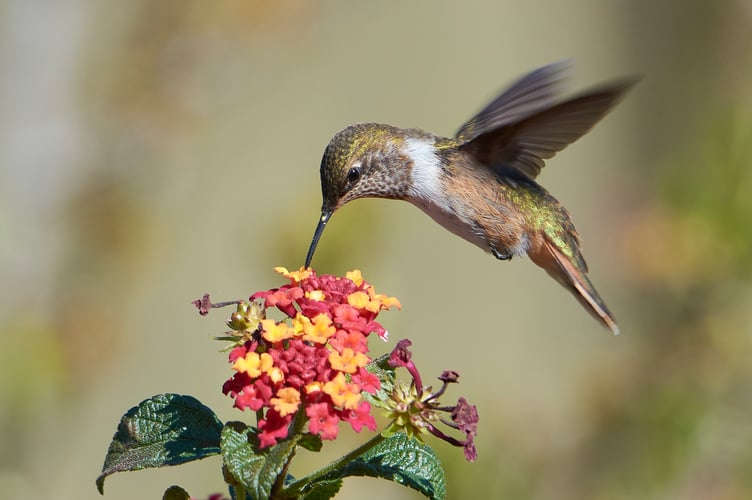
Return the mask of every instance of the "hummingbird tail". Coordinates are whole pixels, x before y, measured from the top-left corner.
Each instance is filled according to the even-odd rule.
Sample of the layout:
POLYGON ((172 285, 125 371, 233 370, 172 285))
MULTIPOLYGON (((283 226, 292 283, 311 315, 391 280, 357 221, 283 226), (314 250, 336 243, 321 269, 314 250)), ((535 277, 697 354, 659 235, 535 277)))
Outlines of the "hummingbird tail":
POLYGON ((531 259, 537 264, 545 269, 549 275, 574 294, 580 303, 598 320, 608 328, 616 335, 621 333, 614 317, 608 309, 586 274, 586 268, 577 265, 549 240, 544 237, 543 245, 539 252, 530 255, 531 259))

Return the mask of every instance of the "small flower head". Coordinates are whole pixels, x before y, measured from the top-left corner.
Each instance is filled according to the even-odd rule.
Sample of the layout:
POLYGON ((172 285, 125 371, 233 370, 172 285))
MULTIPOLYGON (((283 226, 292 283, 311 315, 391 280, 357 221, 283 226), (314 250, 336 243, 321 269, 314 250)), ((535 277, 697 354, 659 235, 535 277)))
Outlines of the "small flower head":
POLYGON ((234 331, 240 332, 251 331, 255 331, 261 321, 265 319, 265 314, 263 308, 256 302, 249 303, 245 301, 238 301, 236 311, 232 313, 230 317, 227 321, 227 325, 234 331))
POLYGON ((192 303, 199 311, 200 315, 207 315, 210 310, 214 308, 224 307, 230 305, 236 305, 236 309, 227 320, 226 324, 232 330, 225 332, 225 336, 215 337, 219 340, 228 340, 234 342, 237 346, 251 339, 257 334, 261 321, 265 319, 265 309, 257 302, 248 302, 244 300, 215 303, 211 302, 209 294, 204 294, 202 298, 193 301, 192 303))
POLYGON ((439 391, 433 392, 431 387, 423 387, 420 375, 412 359, 412 354, 408 349, 411 344, 410 340, 401 340, 389 356, 388 364, 394 368, 401 367, 406 368, 412 377, 412 382, 409 386, 399 382, 395 384, 390 400, 387 404, 388 415, 392 422, 387 432, 403 431, 408 435, 422 440, 422 433, 428 432, 455 446, 462 447, 467 460, 474 461, 477 457, 474 439, 477 433, 478 414, 476 406, 468 404, 464 398, 460 398, 455 406, 451 407, 442 406, 437 399, 444 394, 448 385, 458 381, 459 373, 452 371, 446 371, 438 378, 443 383, 439 391), (446 434, 436 426, 440 423, 462 432, 465 439, 461 440, 446 434), (451 415, 451 422, 441 416, 442 413, 451 415))
MULTIPOLYGON (((248 313, 231 324, 254 333, 241 338, 233 337, 235 348, 229 353, 234 375, 224 384, 223 391, 235 399, 235 407, 259 412, 258 435, 260 447, 270 446, 287 437, 288 430, 296 413, 303 407, 308 418, 308 430, 324 439, 334 439, 337 435, 339 421, 345 421, 358 432, 364 427, 374 430, 376 423, 370 413, 371 405, 362 398, 362 392, 375 393, 381 388, 379 378, 364 369, 370 361, 367 340, 372 332, 384 337, 385 329, 376 320, 378 313, 393 306, 399 307, 398 300, 377 294, 358 271, 349 272, 346 277, 318 275, 311 269, 292 271, 276 268, 290 283, 279 288, 255 293, 251 297, 251 304, 258 304, 258 312, 251 313, 253 305, 243 308, 248 313), (278 321, 267 317, 267 311, 273 307, 285 315, 278 321)), ((197 301, 197 307, 208 309, 210 301, 197 301)))

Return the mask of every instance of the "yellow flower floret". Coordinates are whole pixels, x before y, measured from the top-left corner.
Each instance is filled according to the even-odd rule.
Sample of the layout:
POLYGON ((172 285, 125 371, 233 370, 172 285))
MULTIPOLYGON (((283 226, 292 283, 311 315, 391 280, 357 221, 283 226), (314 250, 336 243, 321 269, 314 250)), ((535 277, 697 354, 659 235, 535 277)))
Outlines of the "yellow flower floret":
POLYGON ((376 294, 374 288, 369 288, 368 293, 372 301, 378 302, 380 305, 380 309, 388 309, 391 307, 395 307, 401 310, 401 304, 399 300, 395 297, 389 297, 385 295, 381 294, 376 294))
POLYGON ((358 309, 365 310, 376 313, 383 309, 387 309, 394 306, 401 310, 401 305, 398 299, 394 297, 390 297, 380 294, 376 294, 373 288, 368 288, 367 292, 361 291, 354 292, 347 296, 348 304, 358 309))
POLYGON ((356 269, 346 273, 345 277, 353 282, 355 285, 359 287, 363 282, 364 281, 360 270, 356 269))
POLYGON ((278 383, 284 381, 284 373, 278 366, 274 366, 269 369, 265 372, 269 375, 270 380, 274 383, 278 383))
POLYGON ((373 302, 367 293, 362 291, 357 291, 347 296, 348 304, 357 309, 366 310, 373 312, 378 312, 380 304, 376 302, 373 302))
POLYGON ((288 271, 288 269, 284 267, 275 267, 274 270, 285 277, 290 279, 298 283, 306 279, 312 275, 312 270, 301 267, 298 271, 288 271))
POLYGON ((278 383, 284 381, 284 374, 279 367, 275 366, 271 355, 267 353, 263 353, 259 354, 255 352, 248 352, 245 357, 237 359, 233 365, 233 369, 238 372, 247 374, 250 378, 254 379, 259 377, 263 374, 267 374, 273 383, 278 383))
POLYGON ((300 394, 297 389, 290 387, 282 388, 277 391, 277 397, 270 399, 270 402, 275 410, 282 416, 285 416, 296 412, 300 404, 300 394))
POLYGON ((313 320, 304 326, 304 331, 303 340, 323 344, 336 333, 336 329, 332 324, 331 318, 326 313, 320 313, 312 319, 313 320))
POLYGON ((321 290, 312 290, 310 291, 306 291, 305 293, 305 297, 312 300, 316 301, 321 302, 325 300, 325 295, 323 291, 321 290))
POLYGON ((310 318, 307 317, 298 312, 292 320, 292 328, 294 337, 299 337, 305 334, 312 326, 310 318))
POLYGON ((255 352, 248 352, 245 357, 237 359, 233 365, 234 370, 240 373, 245 373, 252 378, 256 378, 273 367, 273 359, 271 355, 267 353, 263 353, 260 355, 255 352))
POLYGON ((277 342, 291 338, 293 335, 293 330, 284 322, 277 323, 276 321, 270 319, 266 319, 261 321, 263 332, 262 334, 264 338, 270 342, 277 342))
POLYGON ((323 392, 330 396, 334 405, 347 409, 356 409, 362 397, 360 393, 360 387, 356 384, 348 384, 343 373, 339 373, 331 380, 323 385, 323 392))
POLYGON ((306 394, 311 394, 321 392, 323 388, 323 383, 315 381, 305 385, 305 388, 306 394))
POLYGON ((359 367, 363 367, 370 361, 368 357, 361 352, 355 352, 352 348, 346 347, 341 354, 333 350, 329 355, 329 362, 333 369, 350 374, 355 373, 359 367))

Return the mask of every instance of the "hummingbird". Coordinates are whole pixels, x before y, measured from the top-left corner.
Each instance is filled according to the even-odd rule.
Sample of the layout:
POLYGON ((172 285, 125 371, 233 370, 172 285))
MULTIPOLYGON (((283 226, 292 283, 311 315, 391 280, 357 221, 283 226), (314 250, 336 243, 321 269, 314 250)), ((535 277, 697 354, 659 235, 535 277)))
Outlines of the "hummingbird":
POLYGON ((459 128, 454 137, 444 137, 417 129, 404 129, 377 123, 354 124, 338 132, 327 145, 320 164, 322 199, 321 213, 304 265, 309 267, 319 240, 333 213, 350 201, 364 197, 404 200, 419 208, 443 227, 503 261, 526 255, 565 288, 569 290, 592 315, 615 334, 620 333, 616 321, 588 277, 588 267, 580 249, 581 240, 566 208, 535 180, 547 160, 586 133, 615 106, 636 80, 626 79, 599 86, 565 100, 559 98, 567 67, 565 63, 553 63, 533 71, 519 79, 459 128))

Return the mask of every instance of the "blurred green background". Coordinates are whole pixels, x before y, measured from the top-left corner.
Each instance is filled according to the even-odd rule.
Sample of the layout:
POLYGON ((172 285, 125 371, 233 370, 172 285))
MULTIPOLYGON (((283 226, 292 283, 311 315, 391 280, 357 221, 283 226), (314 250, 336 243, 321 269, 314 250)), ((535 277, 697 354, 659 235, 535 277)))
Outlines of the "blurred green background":
MULTIPOLYGON (((502 263, 446 232, 409 204, 370 199, 351 204, 332 219, 313 263, 320 272, 340 273, 356 267, 383 293, 400 297, 404 309, 381 316, 392 337, 390 344, 373 343, 376 355, 388 351, 397 339, 409 337, 425 378, 453 368, 463 375, 451 396, 465 395, 481 414, 478 463, 465 463, 460 451, 432 440, 446 464, 450 498, 569 499, 740 499, 752 497, 752 171, 752 4, 747 0, 492 2, 131 1, 127 2, 5 0, 0 5, 0 418, 0 498, 99 498, 93 485, 120 415, 143 398, 162 392, 192 393, 225 419, 243 418, 219 390, 231 371, 212 336, 223 330, 224 311, 200 319, 189 302, 208 290, 216 300, 238 298, 282 283, 272 268, 302 264, 320 208, 318 169, 322 151, 334 132, 353 122, 376 121, 449 135, 506 84, 535 67, 562 59, 574 59, 573 91, 623 75, 643 74, 642 83, 591 133, 551 161, 539 180, 570 209, 584 241, 593 279, 619 320, 623 334, 614 338, 580 308, 574 299, 528 260, 502 263)), ((222 490, 218 458, 176 468, 114 475, 105 484, 106 499, 159 498, 169 484, 181 484, 197 497, 222 490)), ((346 481, 341 498, 415 498, 412 492, 385 481, 354 479, 346 481)), ((345 432, 320 455, 301 452, 293 472, 305 472, 366 438, 345 432)))

